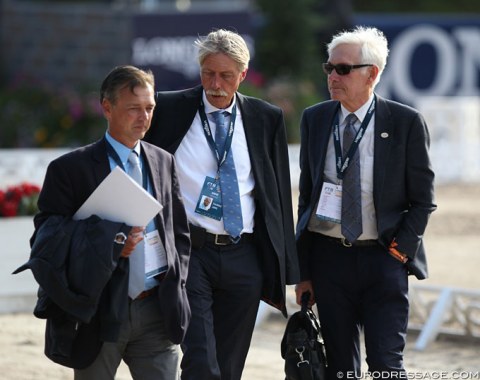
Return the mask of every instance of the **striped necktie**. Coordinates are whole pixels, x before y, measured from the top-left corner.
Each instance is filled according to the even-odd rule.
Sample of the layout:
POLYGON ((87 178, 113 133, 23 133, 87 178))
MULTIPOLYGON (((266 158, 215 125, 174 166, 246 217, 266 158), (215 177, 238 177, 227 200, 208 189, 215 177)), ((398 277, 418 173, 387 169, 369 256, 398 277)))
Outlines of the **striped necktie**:
MULTIPOLYGON (((348 241, 352 243, 356 241, 363 231, 362 222, 361 195, 360 166, 359 149, 357 149, 344 174, 343 182, 342 201, 342 207, 341 230, 342 234, 348 241)), ((354 126, 357 117, 352 113, 346 117, 346 125, 343 136, 343 155, 345 157, 355 137, 356 133, 354 126)))

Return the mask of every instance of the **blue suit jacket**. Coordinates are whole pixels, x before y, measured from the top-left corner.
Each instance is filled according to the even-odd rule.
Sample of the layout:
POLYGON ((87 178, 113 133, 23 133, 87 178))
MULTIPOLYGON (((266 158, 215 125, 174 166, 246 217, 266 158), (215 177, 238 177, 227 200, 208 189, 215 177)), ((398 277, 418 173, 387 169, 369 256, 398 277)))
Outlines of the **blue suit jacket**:
MULTIPOLYGON (((377 95, 377 100, 375 113, 373 197, 380 243, 387 249, 394 237, 398 243, 398 250, 408 255, 410 259, 407 265, 410 273, 415 275, 419 280, 428 277, 426 257, 422 239, 431 212, 437 208, 434 203, 434 177, 428 153, 430 139, 426 124, 422 116, 414 108, 384 99, 377 95)), ((339 106, 339 101, 326 101, 307 108, 303 114, 301 124, 301 139, 299 196, 297 234, 297 247, 300 263, 302 280, 309 279, 308 258, 311 248, 312 233, 306 229, 322 187, 326 153, 334 118, 339 106)))

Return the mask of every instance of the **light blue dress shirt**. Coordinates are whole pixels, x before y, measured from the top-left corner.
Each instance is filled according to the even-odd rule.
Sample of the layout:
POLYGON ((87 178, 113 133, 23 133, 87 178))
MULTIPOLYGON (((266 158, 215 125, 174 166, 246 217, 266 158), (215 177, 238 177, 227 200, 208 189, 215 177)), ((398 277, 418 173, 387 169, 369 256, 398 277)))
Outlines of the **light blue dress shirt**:
MULTIPOLYGON (((108 142, 112 147, 118 155, 125 171, 128 171, 130 164, 128 158, 132 149, 127 147, 113 138, 107 131, 105 137, 108 142)), ((140 166, 143 174, 147 176, 147 192, 153 196, 153 188, 148 173, 144 168, 144 161, 142 156, 140 153, 141 151, 139 142, 133 149, 138 155, 140 159, 140 166)), ((147 290, 154 287, 160 283, 154 278, 147 279, 145 276, 145 289, 147 290)), ((154 218, 149 223, 146 228, 146 232, 150 232, 156 229, 154 218)), ((109 155, 108 157, 111 171, 118 165, 114 158, 109 155)))

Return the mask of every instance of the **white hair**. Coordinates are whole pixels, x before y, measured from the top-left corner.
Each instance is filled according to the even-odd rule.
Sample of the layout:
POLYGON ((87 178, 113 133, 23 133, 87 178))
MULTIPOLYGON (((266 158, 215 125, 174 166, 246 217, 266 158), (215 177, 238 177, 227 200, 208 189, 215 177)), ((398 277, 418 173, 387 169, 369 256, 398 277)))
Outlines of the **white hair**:
POLYGON ((327 49, 329 56, 338 45, 345 44, 350 44, 360 46, 361 55, 359 64, 373 64, 378 67, 379 71, 374 84, 374 87, 379 81, 387 62, 387 58, 389 53, 388 42, 382 31, 378 30, 377 28, 371 27, 358 26, 350 31, 344 31, 334 36, 331 42, 327 45, 327 49))

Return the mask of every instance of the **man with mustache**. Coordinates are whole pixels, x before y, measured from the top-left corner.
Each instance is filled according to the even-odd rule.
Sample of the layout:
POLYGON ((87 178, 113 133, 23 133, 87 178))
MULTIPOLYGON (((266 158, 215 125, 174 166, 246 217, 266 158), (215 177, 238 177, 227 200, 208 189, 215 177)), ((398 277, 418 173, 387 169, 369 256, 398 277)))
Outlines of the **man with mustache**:
POLYGON ((294 237, 288 154, 283 115, 280 109, 262 100, 245 96, 236 91, 246 76, 250 57, 245 41, 238 34, 225 30, 217 30, 198 40, 201 86, 183 91, 157 93, 152 128, 144 139, 174 154, 178 165, 180 186, 190 225, 192 248, 187 289, 193 317, 183 344, 182 379, 209 380, 239 380, 241 376, 251 340, 260 298, 279 309, 286 317, 285 286, 299 280, 294 237), (208 211, 199 206, 204 196, 212 198, 212 204, 208 211))

